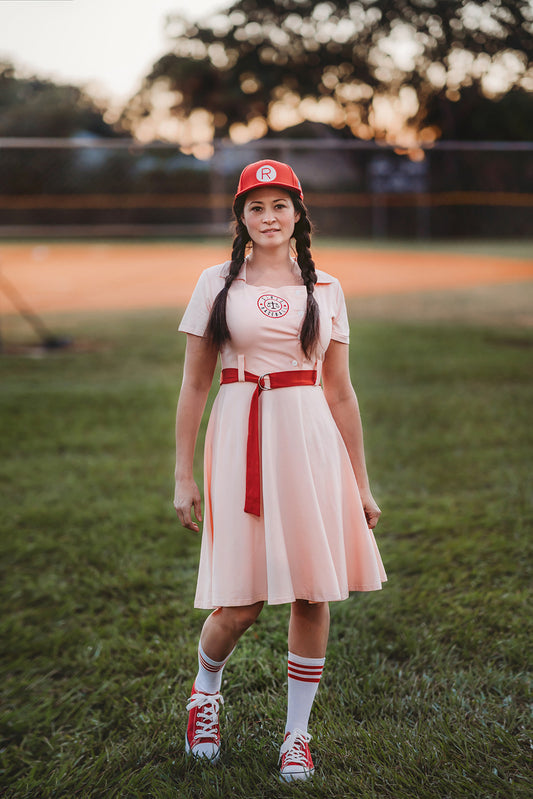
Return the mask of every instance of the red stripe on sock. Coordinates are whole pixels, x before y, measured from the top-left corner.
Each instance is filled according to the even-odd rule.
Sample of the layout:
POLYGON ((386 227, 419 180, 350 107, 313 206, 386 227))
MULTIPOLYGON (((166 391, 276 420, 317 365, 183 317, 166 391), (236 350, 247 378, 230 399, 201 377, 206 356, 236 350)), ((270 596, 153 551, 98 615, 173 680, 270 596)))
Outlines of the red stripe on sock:
POLYGON ((292 662, 293 661, 288 661, 288 667, 289 669, 304 673, 321 673, 324 667, 323 665, 317 666, 308 666, 292 662))
POLYGON ((289 660, 288 663, 288 677, 298 681, 319 683, 321 678, 324 666, 307 666, 295 663, 289 660))
POLYGON ((317 673, 322 672, 324 666, 310 666, 310 667, 299 665, 301 664, 295 664, 289 661, 288 668, 296 671, 310 673, 317 673))
POLYGON ((311 678, 318 679, 322 676, 322 672, 305 672, 289 669, 287 674, 292 677, 299 678, 311 678))
POLYGON ((204 668, 209 672, 216 673, 220 671, 225 663, 225 661, 218 665, 214 665, 206 661, 203 656, 199 652, 199 659, 202 666, 204 668))

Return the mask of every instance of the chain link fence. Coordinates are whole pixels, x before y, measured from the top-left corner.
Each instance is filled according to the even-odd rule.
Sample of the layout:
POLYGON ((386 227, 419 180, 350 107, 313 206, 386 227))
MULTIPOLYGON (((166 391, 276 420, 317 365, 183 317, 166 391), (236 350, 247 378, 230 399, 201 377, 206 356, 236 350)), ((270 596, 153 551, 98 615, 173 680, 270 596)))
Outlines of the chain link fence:
POLYGON ((530 237, 533 231, 533 142, 504 143, 484 142, 441 142, 417 152, 415 159, 395 149, 360 140, 267 138, 241 145, 216 140, 212 159, 202 161, 180 151, 177 146, 166 143, 139 144, 130 140, 78 138, 72 139, 0 139, 0 237, 134 237, 212 236, 228 233, 233 195, 241 169, 249 162, 268 157, 289 162, 300 178, 312 219, 321 235, 380 239, 513 238, 530 237))

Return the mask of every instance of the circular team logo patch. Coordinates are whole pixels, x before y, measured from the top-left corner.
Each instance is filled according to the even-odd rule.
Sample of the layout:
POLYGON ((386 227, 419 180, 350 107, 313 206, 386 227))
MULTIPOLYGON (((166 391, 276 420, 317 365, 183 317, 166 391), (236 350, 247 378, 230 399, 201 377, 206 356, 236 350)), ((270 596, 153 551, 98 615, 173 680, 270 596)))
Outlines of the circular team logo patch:
POLYGON ((276 179, 277 173, 274 167, 270 165, 263 165, 257 170, 256 175, 257 180, 263 183, 270 182, 276 179))
POLYGON ((266 316, 272 318, 279 318, 285 316, 289 310, 289 306, 286 300, 275 295, 271 294, 265 294, 258 298, 257 304, 261 312, 266 316))

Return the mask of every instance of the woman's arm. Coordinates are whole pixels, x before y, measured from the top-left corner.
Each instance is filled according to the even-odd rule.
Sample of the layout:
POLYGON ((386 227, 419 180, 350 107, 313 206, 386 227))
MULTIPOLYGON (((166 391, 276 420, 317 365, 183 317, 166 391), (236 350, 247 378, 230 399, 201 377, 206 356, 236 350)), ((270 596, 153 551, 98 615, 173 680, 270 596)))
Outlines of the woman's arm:
POLYGON ((371 494, 365 461, 362 425, 357 398, 350 380, 349 365, 349 349, 347 344, 332 340, 326 352, 323 367, 323 379, 324 393, 334 419, 346 446, 358 485, 368 525, 371 529, 375 527, 382 513, 371 494))
POLYGON ((217 350, 208 344, 206 339, 188 333, 182 385, 177 406, 176 423, 176 457, 174 506, 180 521, 184 527, 195 531, 199 531, 199 526, 192 520, 191 511, 193 507, 196 520, 202 521, 201 499, 199 490, 193 476, 193 463, 195 446, 202 415, 213 378, 217 357, 217 350))

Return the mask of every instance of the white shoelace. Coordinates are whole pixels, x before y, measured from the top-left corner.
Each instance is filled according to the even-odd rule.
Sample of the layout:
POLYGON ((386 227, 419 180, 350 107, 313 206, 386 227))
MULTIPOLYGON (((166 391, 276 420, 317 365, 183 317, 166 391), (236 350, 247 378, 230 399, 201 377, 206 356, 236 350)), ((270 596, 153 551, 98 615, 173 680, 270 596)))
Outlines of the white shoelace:
POLYGON ((280 748, 280 761, 285 754, 288 755, 287 759, 293 764, 301 765, 307 768, 308 764, 305 744, 311 740, 311 735, 299 729, 292 731, 280 748))
POLYGON ((216 741, 218 721, 219 705, 225 703, 221 694, 207 694, 195 693, 190 699, 186 707, 187 711, 197 708, 199 709, 196 719, 195 738, 200 738, 202 739, 211 738, 216 741))

